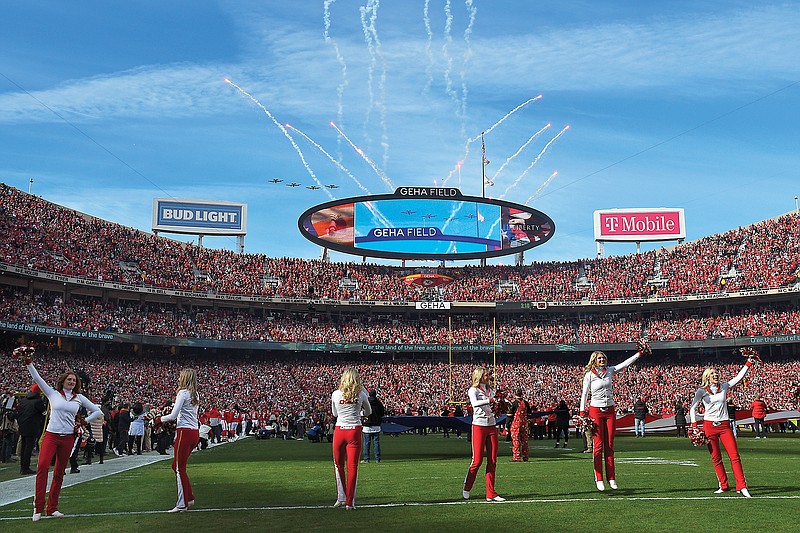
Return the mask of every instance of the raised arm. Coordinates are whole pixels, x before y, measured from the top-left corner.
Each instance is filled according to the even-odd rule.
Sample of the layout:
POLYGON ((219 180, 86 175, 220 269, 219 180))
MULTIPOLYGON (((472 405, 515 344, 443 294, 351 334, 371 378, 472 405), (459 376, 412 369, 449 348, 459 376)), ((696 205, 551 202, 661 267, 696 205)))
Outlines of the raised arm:
POLYGON ((650 355, 652 351, 648 343, 644 339, 640 339, 637 343, 637 352, 632 356, 627 359, 618 365, 614 365, 614 370, 617 371, 623 370, 639 359, 643 355, 650 355))
POLYGON ((51 394, 56 391, 39 375, 32 362, 25 365, 34 381, 40 388, 43 393, 47 396, 51 394))

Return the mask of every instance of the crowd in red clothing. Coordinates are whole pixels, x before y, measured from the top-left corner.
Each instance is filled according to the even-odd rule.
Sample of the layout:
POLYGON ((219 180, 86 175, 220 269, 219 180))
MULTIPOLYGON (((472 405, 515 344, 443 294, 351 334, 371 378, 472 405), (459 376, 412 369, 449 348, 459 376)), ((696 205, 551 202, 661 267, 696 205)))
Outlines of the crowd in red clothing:
MULTIPOLYGON (((46 271, 98 280, 194 291, 296 298, 310 297, 349 300, 413 301, 422 298, 417 289, 404 283, 400 277, 417 269, 350 263, 331 263, 200 248, 87 216, 0 184, 0 262, 46 271), (358 282, 358 289, 341 283, 342 277, 358 282)), ((441 299, 452 301, 570 301, 585 298, 598 299, 697 294, 733 290, 785 287, 797 283, 800 266, 800 219, 795 213, 674 247, 640 254, 566 262, 542 262, 526 266, 466 267, 437 269, 456 280, 442 289, 441 299)))
POLYGON ((394 344, 449 344, 451 336, 453 344, 562 344, 617 343, 645 337, 652 341, 690 340, 795 334, 800 333, 800 310, 789 303, 780 303, 730 308, 723 313, 713 308, 587 315, 576 317, 557 315, 514 317, 501 316, 497 321, 496 338, 492 321, 477 315, 459 315, 452 317, 452 327, 446 317, 434 315, 430 318, 380 317, 376 315, 334 315, 310 312, 296 313, 275 311, 253 314, 247 310, 194 308, 181 310, 175 305, 106 300, 72 295, 69 302, 64 302, 62 296, 53 293, 29 294, 20 289, 0 288, 0 320, 21 323, 73 328, 83 330, 223 340, 246 340, 288 342, 394 344))
MULTIPOLYGON (((420 412, 439 414, 447 405, 465 401, 472 369, 481 361, 456 360, 452 366, 446 361, 388 360, 374 356, 358 359, 333 358, 329 355, 251 360, 172 356, 167 353, 150 352, 71 354, 60 352, 54 347, 39 346, 37 350, 37 369, 51 382, 66 368, 83 371, 91 378, 91 393, 96 401, 110 391, 116 404, 141 402, 146 405, 160 406, 174 395, 175 376, 186 366, 197 368, 203 408, 216 407, 220 409, 235 405, 253 412, 284 413, 323 413, 329 410, 330 397, 344 368, 355 365, 366 387, 377 389, 389 413, 420 412)), ((615 379, 615 396, 621 409, 630 408, 637 397, 644 398, 653 414, 670 413, 677 398, 688 401, 698 387, 703 369, 711 363, 718 368, 724 379, 732 378, 744 362, 744 358, 733 356, 723 361, 671 362, 656 355, 641 361, 615 379)), ((577 407, 585 361, 574 356, 565 355, 548 360, 535 360, 500 357, 492 376, 499 388, 508 392, 521 387, 531 404, 543 409, 564 399, 571 408, 577 407)), ((771 409, 794 409, 800 361, 766 361, 749 374, 746 382, 733 389, 732 398, 737 405, 748 407, 760 394, 771 409)), ((21 365, 5 365, 1 385, 2 390, 28 391, 31 378, 21 365)))

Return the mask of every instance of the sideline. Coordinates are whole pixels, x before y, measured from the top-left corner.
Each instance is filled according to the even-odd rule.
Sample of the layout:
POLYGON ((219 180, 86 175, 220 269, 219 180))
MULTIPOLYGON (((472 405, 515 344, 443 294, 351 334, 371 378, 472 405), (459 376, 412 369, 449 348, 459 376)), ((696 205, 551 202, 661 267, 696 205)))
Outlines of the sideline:
MULTIPOLYGON (((471 501, 460 500, 441 502, 418 502, 375 504, 358 505, 357 508, 362 509, 394 508, 401 507, 427 507, 451 505, 504 505, 527 504, 599 502, 662 501, 735 501, 740 503, 746 499, 735 494, 727 496, 669 497, 612 497, 533 499, 509 500, 502 502, 486 502, 478 499, 471 501)), ((295 506, 270 506, 211 508, 197 508, 186 511, 190 513, 258 511, 308 510, 334 509, 329 505, 299 505, 295 506)), ((170 512, 165 510, 142 510, 117 512, 72 514, 64 516, 61 520, 76 517, 90 517, 131 516, 143 515, 165 514, 170 512)), ((774 496, 756 496, 746 501, 800 499, 800 495, 774 496)), ((0 517, 0 522, 22 520, 30 520, 30 515, 22 517, 0 517)), ((42 520, 54 518, 42 516, 42 520)))
MULTIPOLYGON (((133 455, 106 460, 102 465, 95 461, 90 465, 79 465, 80 473, 74 474, 66 474, 61 489, 134 469, 166 460, 172 460, 173 454, 161 455, 154 451, 152 452, 145 452, 141 455, 133 455)), ((0 483, 0 508, 33 497, 35 489, 35 475, 29 475, 0 483)), ((209 449, 230 443, 226 442, 209 444, 209 449)), ((49 487, 52 479, 52 468, 48 475, 47 487, 49 487)), ((192 453, 196 453, 200 450, 195 449, 192 453)), ((242 439, 247 437, 240 437, 237 441, 242 439)))

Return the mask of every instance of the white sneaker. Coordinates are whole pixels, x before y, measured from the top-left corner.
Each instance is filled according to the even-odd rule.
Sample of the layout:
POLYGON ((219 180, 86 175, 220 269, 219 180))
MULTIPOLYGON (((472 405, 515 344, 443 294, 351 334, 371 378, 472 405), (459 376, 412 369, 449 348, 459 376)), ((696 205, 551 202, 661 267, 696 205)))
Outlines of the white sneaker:
POLYGON ((333 508, 338 508, 345 507, 346 502, 342 501, 336 501, 333 506, 333 508))
POLYGON ((354 505, 352 506, 349 505, 344 508, 348 511, 353 511, 357 508, 354 505))
POLYGON ((41 518, 41 513, 34 513, 32 516, 32 521, 35 522, 40 520, 41 518))
POLYGON ((496 497, 490 498, 487 497, 486 500, 488 502, 502 502, 506 501, 506 499, 498 495, 496 497))
POLYGON ((605 486, 603 481, 602 480, 598 480, 597 482, 596 480, 596 486, 599 491, 603 491, 605 490, 605 486))
POLYGON ((47 515, 54 518, 61 518, 65 516, 64 513, 61 512, 57 510, 52 513, 53 514, 47 515))
POLYGON ((186 511, 186 508, 184 507, 179 507, 177 506, 165 512, 170 513, 178 513, 186 511))
POLYGON ((191 500, 187 502, 187 510, 195 505, 195 500, 191 500))
POLYGON ((743 496, 747 498, 752 498, 752 497, 747 488, 744 488, 739 491, 736 492, 738 492, 743 496))
POLYGON ((616 490, 618 489, 618 486, 615 480, 611 479, 612 480, 608 480, 609 485, 611 489, 616 490))
POLYGON ((470 492, 465 490, 463 490, 462 493, 463 498, 467 500, 470 499, 470 492))
POLYGON ((727 492, 729 492, 730 489, 724 489, 720 488, 715 491, 714 490, 714 494, 721 494, 727 492))

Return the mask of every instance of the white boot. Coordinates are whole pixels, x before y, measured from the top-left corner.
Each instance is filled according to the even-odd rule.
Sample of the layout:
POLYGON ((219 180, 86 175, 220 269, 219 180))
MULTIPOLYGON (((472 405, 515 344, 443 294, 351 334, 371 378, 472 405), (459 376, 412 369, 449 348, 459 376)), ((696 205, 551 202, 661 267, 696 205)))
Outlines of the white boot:
POLYGON ((605 486, 603 481, 602 480, 598 480, 597 482, 596 480, 596 486, 599 491, 603 491, 605 490, 605 486))

